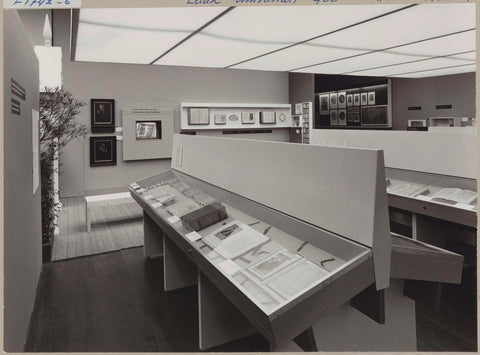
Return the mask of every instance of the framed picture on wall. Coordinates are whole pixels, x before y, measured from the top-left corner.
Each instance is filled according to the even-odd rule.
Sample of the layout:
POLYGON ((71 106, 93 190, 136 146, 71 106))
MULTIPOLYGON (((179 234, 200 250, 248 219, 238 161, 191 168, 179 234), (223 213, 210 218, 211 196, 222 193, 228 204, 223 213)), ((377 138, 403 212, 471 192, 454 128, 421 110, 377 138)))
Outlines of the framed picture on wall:
POLYGON ((244 124, 254 124, 255 122, 255 114, 252 112, 242 112, 241 117, 241 123, 244 124))
POLYGON ((214 114, 214 121, 215 125, 225 125, 226 123, 226 114, 214 114))
POLYGON ((348 94, 346 95, 347 101, 347 107, 349 107, 353 106, 353 94, 348 94))
POLYGON ((362 105, 366 105, 368 104, 367 97, 367 93, 361 93, 361 105, 364 106, 362 105))
POLYGON ((354 99, 353 97, 354 102, 354 106, 360 106, 360 95, 361 94, 357 93, 353 95, 354 99))
POLYGON ((320 110, 320 114, 329 114, 329 94, 320 94, 319 96, 320 110))
POLYGON ((337 99, 337 94, 336 92, 334 93, 330 93, 330 109, 337 109, 337 104, 338 106, 337 99))
POLYGON ((110 133, 115 132, 115 104, 114 99, 91 99, 91 129, 92 133, 110 133))
POLYGON ((368 92, 368 105, 375 105, 375 92, 368 92))
POLYGON ((91 136, 90 139, 90 167, 105 166, 109 166, 116 165, 117 161, 116 154, 116 136, 91 136))
POLYGON ((347 121, 347 115, 346 110, 342 109, 343 110, 338 110, 338 118, 337 116, 338 121, 338 125, 346 125, 347 121))
POLYGON ((346 92, 339 92, 338 95, 338 107, 339 109, 343 109, 346 108, 346 100, 347 102, 346 96, 346 92))
POLYGON ((337 110, 331 110, 330 113, 330 124, 331 126, 338 125, 337 112, 337 110))

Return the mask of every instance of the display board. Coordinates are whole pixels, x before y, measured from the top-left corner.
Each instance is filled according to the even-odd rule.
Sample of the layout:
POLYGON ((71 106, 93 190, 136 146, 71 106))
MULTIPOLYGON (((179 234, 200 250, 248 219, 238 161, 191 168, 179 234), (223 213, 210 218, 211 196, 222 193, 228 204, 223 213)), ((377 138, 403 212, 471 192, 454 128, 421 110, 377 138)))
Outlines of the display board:
POLYGON ((146 108, 138 107, 136 108, 130 108, 122 109, 123 131, 123 160, 137 160, 167 158, 171 158, 171 150, 173 130, 173 109, 169 108, 146 108))
POLYGON ((181 125, 181 130, 210 130, 255 129, 265 129, 286 128, 292 126, 292 120, 290 112, 290 104, 269 104, 247 103, 183 103, 180 105, 181 125))
POLYGON ((172 168, 201 179, 287 214, 370 247, 373 251, 377 288, 388 287, 390 260, 389 227, 383 155, 382 151, 311 146, 286 143, 253 141, 196 136, 174 135, 174 142, 172 160, 172 168))

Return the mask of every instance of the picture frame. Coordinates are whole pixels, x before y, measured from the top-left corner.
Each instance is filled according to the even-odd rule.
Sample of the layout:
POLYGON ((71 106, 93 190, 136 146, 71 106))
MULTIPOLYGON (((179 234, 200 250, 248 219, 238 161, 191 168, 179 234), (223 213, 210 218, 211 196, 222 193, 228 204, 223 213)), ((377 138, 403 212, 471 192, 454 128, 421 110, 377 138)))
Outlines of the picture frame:
POLYGON ((338 103, 338 96, 336 92, 334 93, 330 93, 329 98, 329 102, 330 110, 335 109, 337 109, 338 103))
POLYGON ((329 114, 330 109, 329 106, 329 94, 320 94, 319 96, 320 114, 329 114))
POLYGON ((115 99, 91 99, 91 133, 111 133, 115 132, 115 99))
POLYGON ((276 122, 276 115, 274 111, 261 111, 260 114, 260 123, 263 124, 275 124, 276 122))
POLYGON ((189 108, 188 113, 188 125, 208 125, 210 124, 210 120, 209 109, 207 108, 189 108))
POLYGON ((337 110, 331 110, 330 113, 330 125, 333 126, 334 126, 338 125, 337 110))
POLYGON ((347 113, 345 109, 340 109, 342 110, 338 110, 337 118, 338 122, 338 125, 346 125, 347 121, 347 113))
POLYGON ((375 93, 374 91, 372 92, 368 92, 368 105, 375 105, 375 93))
POLYGON ((226 114, 214 114, 214 124, 217 125, 225 125, 226 123, 226 114))
POLYGON ((241 123, 244 124, 254 124, 255 122, 255 113, 253 112, 242 112, 241 117, 241 123))
POLYGON ((361 93, 361 105, 363 106, 368 104, 367 93, 361 93))
POLYGON ((355 106, 360 106, 360 93, 353 94, 354 98, 353 97, 354 105, 355 106))
POLYGON ((347 101, 346 106, 349 107, 353 107, 353 94, 348 94, 346 95, 347 101))
POLYGON ((337 102, 338 101, 337 107, 340 109, 345 109, 346 107, 347 100, 346 96, 346 92, 338 92, 337 102))
POLYGON ((90 139, 90 167, 107 166, 113 166, 117 164, 116 149, 116 136, 91 136, 90 139))

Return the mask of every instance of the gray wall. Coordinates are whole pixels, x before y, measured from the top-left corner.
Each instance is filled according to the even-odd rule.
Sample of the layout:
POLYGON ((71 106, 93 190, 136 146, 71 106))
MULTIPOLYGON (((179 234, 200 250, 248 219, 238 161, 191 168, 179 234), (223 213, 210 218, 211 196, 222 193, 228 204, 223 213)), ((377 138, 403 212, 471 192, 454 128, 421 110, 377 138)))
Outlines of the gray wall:
POLYGON ((405 130, 409 119, 424 119, 433 116, 475 117, 475 73, 467 73, 462 74, 415 79, 408 79, 398 78, 392 79, 393 107, 393 128, 397 130, 405 130), (448 109, 436 110, 435 105, 451 104, 453 109, 448 109), (422 110, 418 111, 408 111, 408 106, 422 106, 422 110))
POLYGON ((39 45, 43 46, 45 43, 43 36, 43 29, 45 21, 45 15, 49 16, 50 25, 52 22, 52 10, 30 10, 26 9, 24 10, 19 10, 18 12, 22 21, 25 31, 32 45, 39 45))
MULTIPOLYGON (((90 98, 115 98, 116 118, 116 125, 121 126, 121 109, 140 104, 155 106, 168 106, 174 108, 175 124, 175 131, 179 130, 180 115, 178 106, 182 102, 216 102, 287 103, 289 95, 288 90, 288 77, 287 73, 222 69, 213 69, 182 67, 115 64, 105 63, 72 62, 68 60, 70 12, 66 10, 54 11, 53 20, 55 45, 63 47, 64 66, 63 71, 64 88, 70 91, 77 97, 88 103, 78 118, 90 128, 90 98)), ((121 141, 117 143, 117 167, 89 167, 89 135, 84 140, 73 142, 65 149, 62 160, 61 196, 75 196, 121 190, 134 181, 170 167, 170 159, 159 160, 123 162, 121 141)))
POLYGON ((294 111, 294 104, 302 102, 311 102, 315 104, 314 99, 314 74, 302 73, 289 73, 289 103, 292 104, 292 111, 294 111))
POLYGON ((23 351, 30 318, 34 303, 41 266, 41 221, 40 186, 33 195, 32 186, 32 109, 39 110, 38 75, 38 62, 16 11, 4 10, 4 17, 4 117, 3 121, 4 141, 3 151, 4 157, 3 167, 4 171, 4 302, 4 350, 11 352, 23 351), (21 115, 14 115, 10 109, 10 101, 13 96, 10 90, 10 81, 13 77, 26 91, 26 101, 21 101, 21 115))

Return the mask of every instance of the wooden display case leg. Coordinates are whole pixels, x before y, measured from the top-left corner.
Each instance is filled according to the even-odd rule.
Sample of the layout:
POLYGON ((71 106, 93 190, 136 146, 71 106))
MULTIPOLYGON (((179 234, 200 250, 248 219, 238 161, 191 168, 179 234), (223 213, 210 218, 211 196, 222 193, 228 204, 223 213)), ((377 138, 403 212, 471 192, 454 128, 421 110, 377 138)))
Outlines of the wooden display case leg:
POLYGON ((199 315, 199 348, 203 350, 237 339, 253 334, 256 330, 243 314, 226 298, 208 278, 199 271, 198 274, 198 293, 199 315))
POLYGON ((164 234, 163 242, 164 258, 163 256, 164 264, 164 290, 169 291, 198 284, 197 283, 197 268, 166 234, 164 234))
POLYGON ((316 345, 315 335, 313 331, 312 326, 292 340, 304 351, 311 352, 317 352, 318 350, 317 343, 316 345))
POLYGON ((147 257, 154 255, 163 254, 163 232, 160 228, 151 218, 145 211, 143 211, 144 229, 144 256, 147 257))

